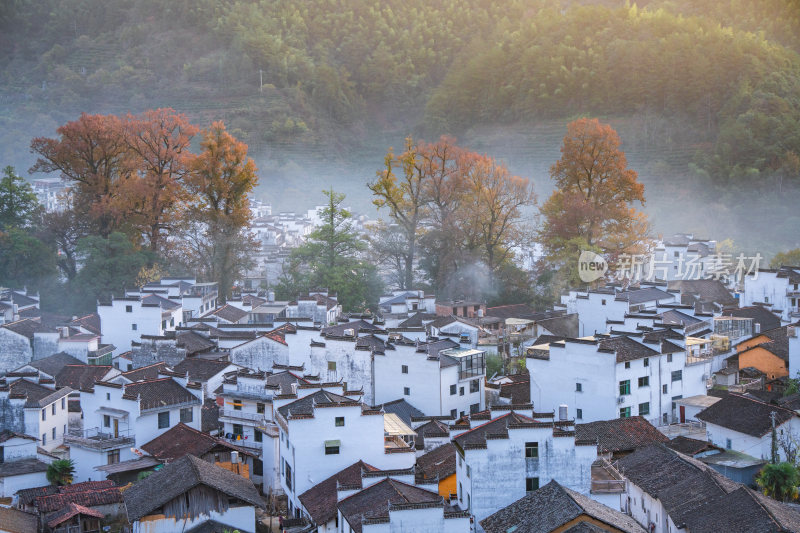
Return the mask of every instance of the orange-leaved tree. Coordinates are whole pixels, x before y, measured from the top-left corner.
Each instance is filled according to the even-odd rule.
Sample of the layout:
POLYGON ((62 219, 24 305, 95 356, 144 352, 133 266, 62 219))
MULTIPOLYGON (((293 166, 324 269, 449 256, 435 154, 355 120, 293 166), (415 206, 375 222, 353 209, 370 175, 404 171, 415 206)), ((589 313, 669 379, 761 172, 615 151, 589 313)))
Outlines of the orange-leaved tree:
POLYGON ((644 187, 638 180, 636 172, 628 167, 618 134, 610 125, 600 123, 598 119, 583 118, 569 123, 561 150, 562 157, 549 169, 557 188, 541 208, 542 224, 539 230, 539 240, 550 260, 565 266, 576 266, 581 249, 591 249, 603 254, 613 263, 622 253, 642 253, 648 244, 649 226, 645 215, 633 207, 636 203, 645 204, 644 187))
POLYGON ((188 188, 194 198, 187 217, 194 223, 193 251, 196 259, 195 267, 207 277, 219 283, 220 298, 224 301, 230 294, 233 283, 251 263, 250 255, 255 245, 249 231, 250 213, 248 195, 257 184, 256 165, 247 155, 247 145, 239 141, 227 132, 222 122, 214 122, 211 127, 202 131, 201 152, 192 158, 188 165, 190 170, 186 180, 188 188))

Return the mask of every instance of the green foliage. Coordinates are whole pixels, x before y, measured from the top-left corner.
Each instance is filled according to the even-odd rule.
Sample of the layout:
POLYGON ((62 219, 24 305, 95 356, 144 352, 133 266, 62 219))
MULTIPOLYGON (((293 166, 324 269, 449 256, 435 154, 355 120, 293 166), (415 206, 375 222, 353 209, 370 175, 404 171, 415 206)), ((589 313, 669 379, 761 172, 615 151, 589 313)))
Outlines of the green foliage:
POLYGON ((61 486, 71 484, 72 482, 75 471, 75 464, 73 460, 69 459, 60 459, 58 460, 54 460, 48 467, 46 473, 47 480, 52 484, 61 486))
POLYGON ((98 299, 107 300, 114 294, 122 294, 126 288, 135 288, 137 277, 144 267, 153 264, 156 255, 149 251, 135 248, 126 235, 115 231, 107 239, 97 236, 85 237, 78 242, 77 253, 82 259, 83 266, 77 275, 72 286, 76 298, 75 307, 87 311, 94 310, 98 299))
POLYGON ((366 245, 352 228, 351 213, 341 206, 345 196, 332 190, 324 191, 328 201, 321 214, 322 224, 309 235, 305 244, 293 250, 289 260, 289 266, 276 287, 276 293, 280 298, 293 299, 299 294, 315 289, 326 288, 331 292, 337 294, 338 300, 345 311, 362 311, 367 308, 375 306, 383 290, 383 285, 375 266, 362 257, 366 245))
POLYGON ((501 375, 503 374, 503 362, 501 356, 495 354, 491 354, 486 357, 486 376, 490 378, 496 374, 501 375))
POLYGON ((781 266, 800 266, 800 248, 780 252, 775 255, 770 262, 770 268, 778 268, 781 266))
POLYGON ((14 168, 7 165, 3 170, 3 176, 0 180, 0 230, 11 228, 20 228, 29 226, 41 208, 37 198, 30 185, 17 175, 14 168))
POLYGON ((785 462, 775 464, 766 464, 759 474, 756 479, 757 483, 765 494, 777 500, 786 502, 797 498, 798 492, 798 484, 800 484, 800 475, 797 469, 792 464, 785 462))
POLYGON ((56 255, 53 250, 25 229, 12 228, 5 233, 0 230, 0 286, 38 289, 56 275, 56 255))

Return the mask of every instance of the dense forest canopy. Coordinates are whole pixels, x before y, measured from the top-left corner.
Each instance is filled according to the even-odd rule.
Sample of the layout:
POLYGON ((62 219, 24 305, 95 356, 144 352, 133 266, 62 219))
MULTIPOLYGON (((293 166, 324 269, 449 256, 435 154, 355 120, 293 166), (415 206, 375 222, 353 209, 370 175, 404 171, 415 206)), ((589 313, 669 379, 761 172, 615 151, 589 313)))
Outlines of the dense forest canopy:
MULTIPOLYGON (((532 127, 553 124, 555 147, 567 121, 585 115, 605 117, 616 124, 634 162, 637 149, 646 149, 641 177, 655 183, 654 194, 700 198, 719 211, 718 225, 704 228, 707 237, 736 221, 729 207, 756 193, 770 209, 763 228, 771 228, 777 249, 795 247, 797 240, 792 209, 774 205, 772 198, 800 198, 800 0, 733 0, 700 3, 687 0, 657 0, 634 3, 611 0, 509 0, 505 2, 473 0, 6 0, 0 13, 0 153, 0 163, 26 168, 32 161, 25 156, 31 136, 47 135, 82 112, 124 113, 169 106, 203 124, 219 118, 256 153, 309 149, 343 158, 381 132, 392 131, 401 140, 408 132, 432 140, 445 133, 474 141, 485 126, 532 127)), ((668 220, 669 210, 658 199, 649 202, 656 223, 668 220)), ((678 225, 662 223, 662 228, 701 231, 702 217, 678 225)), ((759 241, 755 223, 750 234, 726 233, 745 244, 759 241)), ((380 166, 380 151, 374 151, 373 168, 380 166)))

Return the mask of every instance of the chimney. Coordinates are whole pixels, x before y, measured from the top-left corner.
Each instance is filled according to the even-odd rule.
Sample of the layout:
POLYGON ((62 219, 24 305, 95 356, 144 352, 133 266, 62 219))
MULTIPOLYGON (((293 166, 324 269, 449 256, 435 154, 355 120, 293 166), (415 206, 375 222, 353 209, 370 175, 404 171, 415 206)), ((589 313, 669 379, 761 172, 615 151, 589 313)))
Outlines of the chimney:
POLYGON ((568 407, 566 404, 563 404, 559 405, 559 420, 562 421, 566 421, 568 416, 568 407))

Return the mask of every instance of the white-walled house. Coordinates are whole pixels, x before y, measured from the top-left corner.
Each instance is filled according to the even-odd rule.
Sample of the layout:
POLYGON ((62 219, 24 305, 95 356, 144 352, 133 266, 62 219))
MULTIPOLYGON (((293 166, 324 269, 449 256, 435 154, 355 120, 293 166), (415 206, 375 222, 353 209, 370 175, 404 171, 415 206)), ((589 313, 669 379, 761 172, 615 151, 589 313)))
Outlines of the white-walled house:
POLYGON ((454 419, 465 414, 475 413, 485 409, 484 383, 485 379, 485 352, 481 350, 463 349, 452 347, 454 343, 446 341, 423 344, 409 342, 387 345, 383 351, 374 353, 374 404, 381 404, 401 398, 407 401, 428 416, 450 416, 454 419))
POLYGON ((200 412, 203 401, 202 387, 198 384, 186 383, 186 379, 167 377, 130 383, 121 376, 113 382, 96 382, 90 390, 81 391, 81 404, 84 416, 84 431, 68 435, 65 441, 70 447, 70 457, 76 461, 75 481, 104 479, 105 475, 94 467, 122 462, 137 457, 131 449, 146 443, 181 422, 195 429, 200 429, 201 419, 200 412))
POLYGON ((415 313, 420 312, 432 314, 436 312, 436 303, 434 295, 426 295, 424 290, 416 289, 412 290, 394 290, 391 294, 380 296, 378 305, 382 313, 391 315, 406 316, 415 313))
POLYGON ((469 513, 452 508, 437 493, 391 477, 383 477, 353 494, 344 493, 344 497, 338 502, 338 533, 349 533, 354 530, 363 533, 422 533, 426 532, 457 533, 469 533, 471 529, 469 513))
POLYGON ((124 492, 125 508, 134 533, 173 533, 179 531, 191 531, 211 521, 211 527, 221 527, 227 530, 237 530, 243 533, 256 533, 255 507, 263 507, 263 502, 252 482, 242 476, 191 455, 187 455, 165 466, 160 470, 133 485, 124 492))
POLYGON ((133 342, 139 342, 142 335, 157 336, 163 336, 166 331, 172 331, 183 324, 183 309, 181 303, 154 293, 143 296, 139 295, 128 296, 121 298, 112 298, 110 302, 98 304, 97 312, 100 317, 103 343, 114 345, 114 355, 130 350, 133 342))
POLYGON ((247 369, 227 373, 221 385, 215 392, 222 404, 219 413, 219 421, 223 426, 222 434, 235 445, 242 447, 257 456, 251 474, 254 483, 263 485, 262 491, 280 492, 278 429, 274 415, 276 397, 296 395, 298 391, 298 385, 307 383, 304 379, 288 371, 275 373, 259 372, 247 369))
POLYGON ((68 407, 68 397, 72 390, 68 387, 54 390, 24 377, 8 383, 0 383, 0 414, 1 428, 28 435, 35 435, 40 441, 40 446, 49 452, 61 444, 68 429, 69 418, 68 407))
POLYGON ((12 498, 18 490, 47 485, 46 471, 52 458, 37 452, 37 445, 38 439, 29 435, 14 432, 3 428, 0 432, 0 498, 12 498))
POLYGON ((456 468, 458 507, 471 513, 479 521, 549 482, 553 480, 581 494, 588 494, 591 487, 591 466, 597 459, 597 441, 580 441, 575 438, 574 421, 562 420, 536 420, 543 417, 535 413, 533 417, 509 409, 508 412, 459 434, 453 439, 458 455, 456 468))
POLYGON ((281 479, 282 487, 288 497, 290 514, 299 517, 301 512, 300 494, 344 468, 360 460, 385 470, 407 469, 414 465, 415 459, 414 449, 407 445, 401 438, 385 437, 383 411, 368 408, 359 401, 323 390, 314 393, 279 407, 274 414, 279 427, 281 479))
POLYGON ((701 359, 695 364, 687 364, 687 350, 677 343, 682 342, 666 331, 650 331, 639 337, 629 335, 580 339, 543 339, 529 349, 526 365, 530 373, 531 400, 539 411, 555 409, 564 404, 573 409, 577 422, 590 422, 639 415, 658 425, 674 420, 677 415, 674 399, 706 393, 705 362, 701 359))
POLYGON ((625 480, 625 491, 621 503, 620 510, 631 516, 651 533, 739 531, 797 531, 800 524, 800 513, 794 507, 779 502, 726 478, 702 462, 672 450, 663 444, 655 444, 638 450, 618 460, 618 470, 623 473, 625 480))
POLYGON ((783 266, 777 269, 760 269, 744 277, 744 291, 742 297, 741 306, 762 305, 780 316, 784 322, 800 320, 800 267, 783 266))
POLYGON ((789 443, 796 442, 800 436, 800 416, 795 411, 737 394, 731 393, 696 415, 697 419, 705 422, 708 441, 721 448, 733 450, 754 457, 770 461, 771 455, 772 413, 774 413, 776 429, 779 443, 778 450, 781 462, 787 460, 784 448, 780 443, 785 442, 789 443))
POLYGON ((609 286, 587 291, 572 290, 561 297, 561 305, 565 307, 568 313, 577 313, 579 324, 579 336, 589 336, 599 333, 606 333, 608 329, 607 320, 623 320, 626 314, 636 313, 646 310, 656 310, 660 304, 678 303, 675 293, 666 291, 666 285, 654 285, 636 289, 621 290, 617 287, 609 286))

